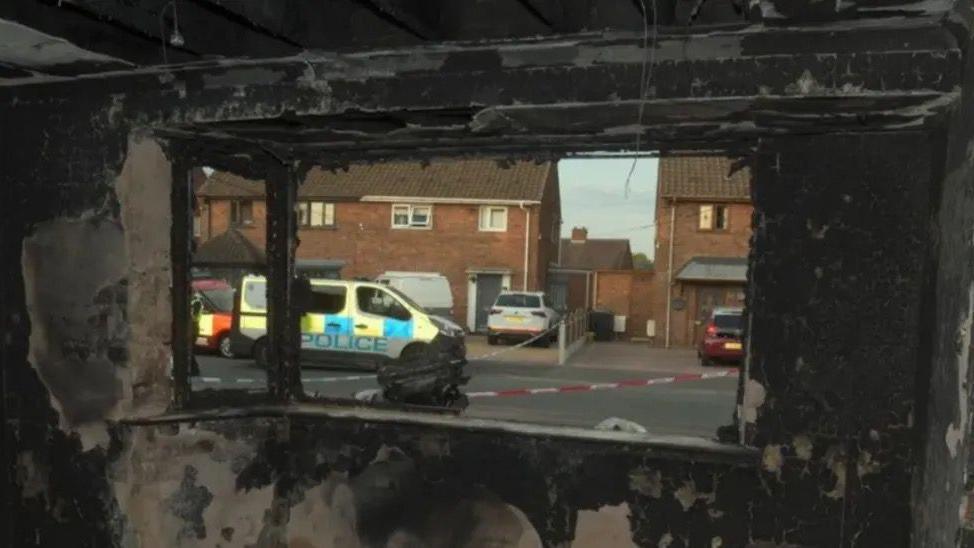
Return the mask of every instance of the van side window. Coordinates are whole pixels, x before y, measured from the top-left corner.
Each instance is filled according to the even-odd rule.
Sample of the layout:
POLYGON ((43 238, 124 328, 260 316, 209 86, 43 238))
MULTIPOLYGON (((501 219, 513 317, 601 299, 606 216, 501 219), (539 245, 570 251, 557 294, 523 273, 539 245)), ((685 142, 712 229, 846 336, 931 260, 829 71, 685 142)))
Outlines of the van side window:
POLYGON ((311 302, 308 304, 307 311, 311 313, 330 314, 336 314, 342 312, 345 308, 347 291, 345 287, 335 286, 317 286, 312 283, 311 290, 311 302))
POLYGON ((361 287, 356 290, 359 310, 366 313, 405 321, 411 319, 411 313, 391 295, 387 292, 378 288, 366 287, 361 287))
POLYGON ((259 282, 256 281, 245 284, 243 299, 249 307, 260 310, 266 310, 267 308, 266 282, 261 281, 259 282))

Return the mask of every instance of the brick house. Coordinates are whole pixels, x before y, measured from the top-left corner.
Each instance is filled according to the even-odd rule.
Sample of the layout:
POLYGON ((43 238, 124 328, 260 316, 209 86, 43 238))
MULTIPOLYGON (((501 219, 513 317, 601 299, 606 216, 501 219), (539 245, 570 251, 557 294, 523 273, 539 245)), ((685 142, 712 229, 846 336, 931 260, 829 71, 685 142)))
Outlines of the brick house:
POLYGON ((692 346, 702 337, 705 321, 715 306, 743 306, 752 221, 752 207, 750 203, 750 174, 746 167, 731 173, 733 160, 721 157, 664 157, 659 160, 658 185, 656 211, 655 276, 652 304, 659 343, 675 346, 692 346))
MULTIPOLYGON (((561 214, 557 170, 552 163, 516 162, 505 167, 492 160, 453 160, 428 163, 394 162, 352 166, 346 171, 310 170, 298 192, 299 236, 298 259, 324 259, 344 261, 343 276, 372 278, 387 270, 438 272, 449 278, 454 299, 454 317, 472 331, 484 328, 488 309, 501 288, 539 290, 546 287, 547 266, 556 259, 561 214)), ((202 243, 232 228, 241 232, 260 249, 265 247, 265 211, 263 183, 224 172, 213 172, 198 191, 200 236, 202 243)))
POLYGON ((555 261, 549 270, 549 279, 548 290, 554 302, 559 306, 571 310, 596 306, 596 282, 597 272, 601 270, 631 270, 633 266, 629 239, 589 238, 587 227, 573 227, 571 237, 560 240, 558 253, 555 261))

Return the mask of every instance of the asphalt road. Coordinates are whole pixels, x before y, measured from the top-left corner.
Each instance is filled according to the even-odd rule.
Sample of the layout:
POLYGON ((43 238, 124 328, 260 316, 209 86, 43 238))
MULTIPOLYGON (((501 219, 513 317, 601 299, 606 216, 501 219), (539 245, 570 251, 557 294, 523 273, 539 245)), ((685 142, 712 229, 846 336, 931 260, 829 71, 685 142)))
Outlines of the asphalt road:
MULTIPOLYGON (((712 437, 718 427, 730 423, 735 402, 737 377, 699 379, 692 376, 704 371, 691 361, 674 358, 671 363, 655 363, 653 367, 642 370, 602 362, 597 368, 578 365, 561 366, 523 361, 473 361, 465 369, 472 379, 462 390, 475 395, 464 412, 466 416, 590 428, 607 418, 618 417, 637 423, 653 434, 682 435, 712 437), (587 386, 637 379, 662 379, 662 383, 649 386, 605 387, 586 391, 587 386), (568 392, 492 396, 484 393, 509 390, 566 387, 571 387, 568 392), (679 375, 686 376, 671 383, 667 380, 679 375)), ((242 388, 258 390, 266 386, 266 374, 249 359, 230 360, 202 354, 198 358, 202 374, 193 380, 194 388, 242 388)), ((356 392, 379 387, 371 372, 309 368, 302 371, 305 392, 336 397, 352 397, 356 392)), ((715 367, 704 372, 719 373, 724 370, 715 367)))

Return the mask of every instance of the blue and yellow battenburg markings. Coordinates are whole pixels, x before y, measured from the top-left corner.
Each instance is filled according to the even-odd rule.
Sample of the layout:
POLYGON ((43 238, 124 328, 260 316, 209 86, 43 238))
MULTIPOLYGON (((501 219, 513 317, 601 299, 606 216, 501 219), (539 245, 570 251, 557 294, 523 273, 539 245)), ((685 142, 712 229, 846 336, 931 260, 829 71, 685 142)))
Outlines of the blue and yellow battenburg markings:
POLYGON ((303 316, 301 321, 302 347, 326 350, 384 353, 388 351, 389 339, 412 339, 414 332, 413 320, 382 319, 380 334, 378 322, 356 335, 353 328, 353 318, 348 316, 313 314, 303 316))

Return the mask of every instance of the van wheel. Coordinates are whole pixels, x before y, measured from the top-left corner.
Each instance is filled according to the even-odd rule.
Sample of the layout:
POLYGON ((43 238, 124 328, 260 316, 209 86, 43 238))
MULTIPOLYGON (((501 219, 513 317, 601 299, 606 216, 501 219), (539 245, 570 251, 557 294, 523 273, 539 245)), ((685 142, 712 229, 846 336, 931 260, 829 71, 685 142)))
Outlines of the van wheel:
POLYGON ((256 341, 253 348, 253 356, 258 368, 267 370, 269 363, 268 351, 266 338, 261 338, 256 341))
POLYGON ((234 354, 231 347, 231 343, 229 333, 223 333, 218 340, 218 350, 220 355, 225 358, 231 359, 236 358, 234 354))
POLYGON ((487 337, 487 343, 489 346, 493 346, 497 345, 498 341, 498 337, 496 335, 492 335, 488 334, 487 337))
POLYGON ((422 362, 433 362, 431 348, 427 343, 413 343, 404 348, 399 357, 399 363, 407 365, 417 364, 426 365, 422 362))

